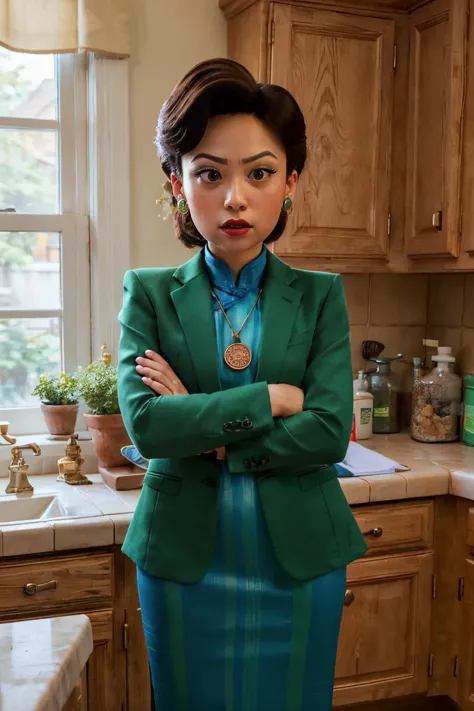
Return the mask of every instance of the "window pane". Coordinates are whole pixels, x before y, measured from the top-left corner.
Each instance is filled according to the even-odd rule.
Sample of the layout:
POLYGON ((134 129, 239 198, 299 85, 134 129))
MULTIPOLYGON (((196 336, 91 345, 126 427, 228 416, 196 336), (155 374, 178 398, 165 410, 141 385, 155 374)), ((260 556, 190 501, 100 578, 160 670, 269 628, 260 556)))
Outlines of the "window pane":
POLYGON ((0 46, 0 116, 9 117, 52 119, 57 119, 57 103, 58 99, 56 65, 55 56, 51 54, 40 55, 12 52, 0 46))
POLYGON ((61 308, 61 277, 60 273, 61 257, 61 237, 59 233, 6 232, 0 232, 0 308, 27 309, 46 309, 61 308))
POLYGON ((46 373, 58 374, 61 370, 62 337, 60 319, 52 318, 48 319, 0 319, 0 403, 3 408, 34 406, 38 406, 38 399, 31 396, 31 392, 41 374, 46 373))
POLYGON ((0 209, 15 208, 17 212, 26 213, 58 213, 58 164, 57 131, 46 131, 1 129, 0 134, 0 209))

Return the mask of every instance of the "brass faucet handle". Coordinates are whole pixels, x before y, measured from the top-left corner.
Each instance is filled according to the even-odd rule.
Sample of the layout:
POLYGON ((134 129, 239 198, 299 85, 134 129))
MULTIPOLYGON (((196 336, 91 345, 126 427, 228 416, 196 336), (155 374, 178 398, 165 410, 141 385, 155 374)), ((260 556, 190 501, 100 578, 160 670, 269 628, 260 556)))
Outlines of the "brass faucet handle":
POLYGON ((22 454, 23 450, 31 450, 34 452, 34 456, 41 456, 41 448, 35 443, 28 443, 23 445, 17 445, 13 446, 11 450, 12 458, 12 464, 16 464, 20 462, 23 458, 22 454))
POLYGON ((0 424, 0 446, 13 445, 17 442, 16 438, 8 435, 8 428, 10 423, 6 421, 1 421, 0 424), (2 437, 6 441, 4 442, 1 441, 2 437))

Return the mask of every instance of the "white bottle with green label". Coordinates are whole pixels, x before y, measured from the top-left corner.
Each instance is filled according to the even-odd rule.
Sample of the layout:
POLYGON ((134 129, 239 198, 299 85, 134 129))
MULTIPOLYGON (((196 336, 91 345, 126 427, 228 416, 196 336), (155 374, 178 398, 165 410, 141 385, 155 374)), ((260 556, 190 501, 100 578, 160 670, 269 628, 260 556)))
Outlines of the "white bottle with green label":
POLYGON ((373 433, 373 417, 374 399, 372 394, 368 389, 368 383, 364 371, 358 371, 358 378, 353 383, 354 409, 355 420, 356 440, 363 440, 371 438, 373 433))

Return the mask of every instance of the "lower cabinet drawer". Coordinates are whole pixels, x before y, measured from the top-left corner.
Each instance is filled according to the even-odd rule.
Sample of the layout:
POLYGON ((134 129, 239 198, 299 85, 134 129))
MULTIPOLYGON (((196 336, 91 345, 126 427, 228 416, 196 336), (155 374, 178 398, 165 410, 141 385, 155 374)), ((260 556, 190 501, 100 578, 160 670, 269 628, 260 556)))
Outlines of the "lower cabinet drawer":
POLYGON ((55 608, 60 605, 79 602, 85 605, 108 600, 113 596, 113 555, 107 553, 95 555, 91 554, 39 560, 26 563, 0 563, 0 613, 12 610, 55 608))
POLYGON ((354 508, 353 513, 369 547, 368 555, 382 551, 430 548, 433 544, 434 503, 431 499, 426 501, 409 502, 403 503, 399 502, 383 505, 370 505, 366 507, 354 508))

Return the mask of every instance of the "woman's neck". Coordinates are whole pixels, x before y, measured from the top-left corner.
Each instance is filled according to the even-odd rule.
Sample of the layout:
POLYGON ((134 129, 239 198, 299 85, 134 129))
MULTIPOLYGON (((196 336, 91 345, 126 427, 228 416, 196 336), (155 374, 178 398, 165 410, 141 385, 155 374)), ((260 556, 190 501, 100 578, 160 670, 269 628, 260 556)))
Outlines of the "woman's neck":
POLYGON ((240 253, 229 253, 221 250, 217 247, 209 242, 208 243, 208 247, 212 255, 226 264, 232 272, 235 285, 238 285, 239 276, 243 268, 249 263, 258 257, 261 253, 263 248, 263 244, 255 245, 253 248, 240 253))

